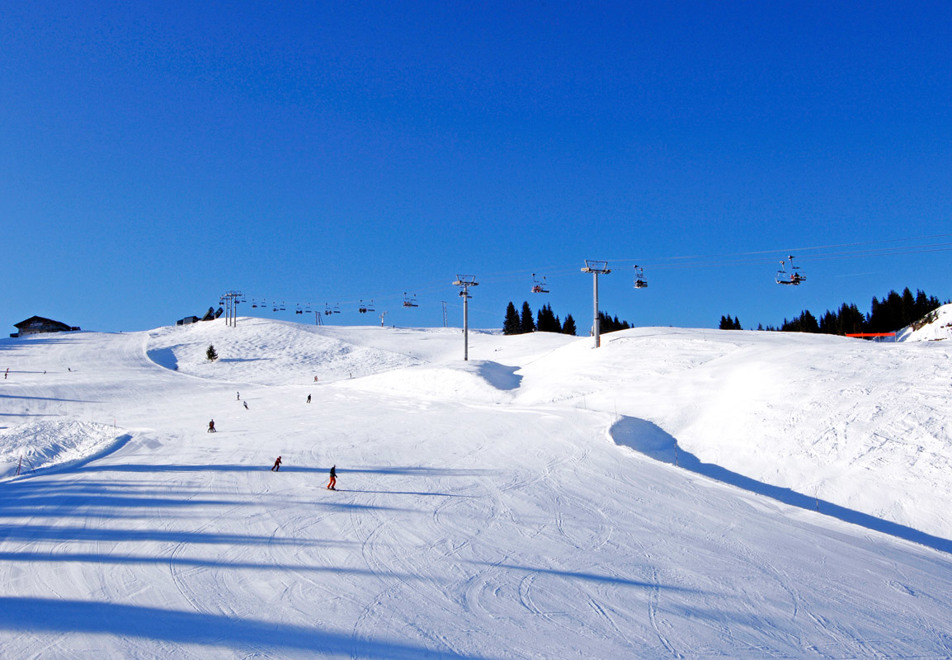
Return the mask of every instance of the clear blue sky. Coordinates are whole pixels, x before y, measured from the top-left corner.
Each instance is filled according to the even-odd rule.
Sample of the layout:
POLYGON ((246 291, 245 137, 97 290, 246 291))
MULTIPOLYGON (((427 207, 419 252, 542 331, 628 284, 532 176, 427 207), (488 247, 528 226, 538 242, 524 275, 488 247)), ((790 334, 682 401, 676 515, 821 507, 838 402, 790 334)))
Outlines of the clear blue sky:
POLYGON ((586 258, 608 260, 613 272, 600 280, 602 308, 636 325, 716 327, 722 314, 736 315, 746 329, 854 301, 865 313, 872 298, 909 285, 944 299, 952 295, 952 5, 948 2, 400 2, 163 2, 7 2, 0 11, 0 215, 3 243, 0 325, 5 333, 34 313, 95 331, 144 330, 203 312, 231 288, 246 293, 242 314, 252 313, 251 300, 285 301, 288 312, 263 316, 314 322, 293 313, 296 304, 341 304, 333 324, 378 324, 385 309, 387 324, 441 326, 444 300, 453 326, 463 322, 455 275, 475 275, 470 322, 473 327, 500 328, 508 301, 574 316, 582 332, 592 317, 591 277, 580 272, 586 258), (798 288, 774 283, 778 260, 794 253, 808 281, 798 288), (547 276, 551 294, 531 295, 532 273, 547 276), (633 289, 634 264, 644 265, 648 289, 633 289), (358 301, 372 299, 378 313, 358 315, 358 301), (404 291, 417 296, 419 308, 403 308, 404 291))

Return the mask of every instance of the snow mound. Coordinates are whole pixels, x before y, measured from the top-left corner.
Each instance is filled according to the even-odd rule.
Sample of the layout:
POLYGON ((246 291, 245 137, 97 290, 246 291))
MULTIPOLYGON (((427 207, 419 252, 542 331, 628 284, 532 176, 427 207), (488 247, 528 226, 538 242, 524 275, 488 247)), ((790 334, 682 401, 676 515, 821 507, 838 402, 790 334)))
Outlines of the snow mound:
POLYGON ((952 304, 948 304, 938 308, 919 321, 909 326, 897 333, 897 341, 935 341, 952 339, 952 304))
POLYGON ((607 334, 600 349, 593 350, 589 341, 568 345, 520 369, 523 381, 513 400, 517 405, 569 407, 610 412, 626 419, 612 428, 609 435, 615 442, 666 463, 690 455, 697 464, 717 466, 724 471, 693 470, 761 494, 778 489, 788 489, 946 538, 952 529, 952 515, 936 494, 952 468, 948 449, 952 423, 948 402, 948 344, 879 344, 826 335, 652 328, 641 328, 607 334))
POLYGON ((165 368, 205 379, 271 385, 314 382, 315 378, 322 382, 354 378, 419 364, 419 359, 381 348, 342 340, 321 327, 269 320, 248 318, 240 320, 236 328, 217 323, 199 323, 182 327, 164 327, 149 334, 146 353, 153 362, 165 368), (206 358, 208 346, 214 346, 219 358, 213 362, 206 358))
POLYGON ((25 424, 0 431, 0 478, 9 478, 17 475, 18 467, 21 474, 29 473, 47 468, 75 463, 101 454, 113 448, 125 438, 118 433, 114 427, 94 423, 71 420, 44 420, 25 424))
POLYGON ((473 361, 454 366, 424 366, 381 374, 355 381, 352 386, 367 391, 422 397, 429 399, 444 399, 483 403, 499 403, 508 393, 517 389, 521 382, 521 377, 515 373, 518 369, 491 361, 473 361))

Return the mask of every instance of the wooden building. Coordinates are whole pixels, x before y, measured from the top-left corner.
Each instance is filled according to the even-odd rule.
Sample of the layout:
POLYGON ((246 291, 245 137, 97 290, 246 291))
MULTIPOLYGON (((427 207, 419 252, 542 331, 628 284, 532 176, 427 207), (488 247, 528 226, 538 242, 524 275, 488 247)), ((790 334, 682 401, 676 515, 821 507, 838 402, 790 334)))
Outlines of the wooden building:
POLYGON ((14 325, 18 329, 17 333, 11 334, 11 337, 23 337, 36 334, 61 332, 80 331, 80 327, 73 327, 57 321, 38 316, 34 316, 14 325))

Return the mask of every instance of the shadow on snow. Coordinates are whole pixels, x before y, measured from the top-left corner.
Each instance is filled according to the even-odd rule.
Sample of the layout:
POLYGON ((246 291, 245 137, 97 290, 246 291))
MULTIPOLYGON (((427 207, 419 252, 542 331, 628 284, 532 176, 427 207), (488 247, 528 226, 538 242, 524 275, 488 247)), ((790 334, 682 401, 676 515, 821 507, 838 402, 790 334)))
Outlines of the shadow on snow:
POLYGON ((770 498, 788 505, 820 513, 862 527, 926 546, 947 553, 952 553, 952 541, 926 533, 904 525, 886 520, 788 489, 767 484, 715 465, 701 462, 696 456, 680 448, 675 438, 656 425, 646 420, 622 416, 610 429, 610 433, 616 444, 630 448, 660 462, 678 465, 680 468, 735 487, 770 498))
POLYGON ((50 632, 95 635, 99 634, 155 640, 160 642, 248 650, 280 649, 335 656, 385 658, 399 660, 437 655, 448 658, 475 658, 483 657, 455 653, 446 648, 430 648, 396 640, 357 638, 351 635, 316 628, 213 614, 100 602, 38 598, 0 597, 0 630, 22 633, 50 632))
MULTIPOLYGON (((364 577, 395 579, 403 581, 423 580, 432 581, 432 578, 417 574, 388 572, 384 574, 374 570, 333 566, 325 566, 298 564, 264 563, 202 559, 177 556, 156 555, 152 556, 85 553, 13 552, 0 552, 0 561, 19 562, 23 561, 44 563, 63 562, 74 562, 96 564, 135 565, 156 565, 167 566, 171 564, 200 568, 238 570, 271 571, 282 573, 288 571, 311 573, 329 573, 335 575, 350 575, 364 577)), ((341 547, 353 544, 339 542, 333 545, 341 547)))
POLYGON ((560 578, 588 581, 626 587, 630 587, 655 590, 680 591, 691 593, 702 593, 698 590, 650 582, 640 581, 619 577, 603 575, 587 572, 559 570, 513 564, 482 562, 468 562, 477 565, 481 565, 493 568, 498 568, 527 573, 549 575, 560 578))

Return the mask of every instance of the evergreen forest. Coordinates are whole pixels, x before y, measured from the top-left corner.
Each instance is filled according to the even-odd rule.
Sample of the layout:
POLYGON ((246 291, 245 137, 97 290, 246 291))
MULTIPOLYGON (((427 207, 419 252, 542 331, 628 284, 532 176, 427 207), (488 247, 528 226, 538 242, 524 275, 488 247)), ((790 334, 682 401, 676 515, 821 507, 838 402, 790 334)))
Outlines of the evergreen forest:
MULTIPOLYGON (((928 295, 919 289, 914 295, 908 287, 900 294, 893 290, 880 300, 873 296, 869 313, 863 314, 854 303, 843 303, 837 310, 828 310, 818 317, 808 310, 802 311, 799 316, 789 320, 785 319, 779 328, 758 326, 758 330, 817 333, 841 335, 867 333, 888 333, 897 331, 915 323, 943 304, 937 297, 928 295)), ((728 316, 721 316, 720 329, 741 329, 739 318, 728 316)))

